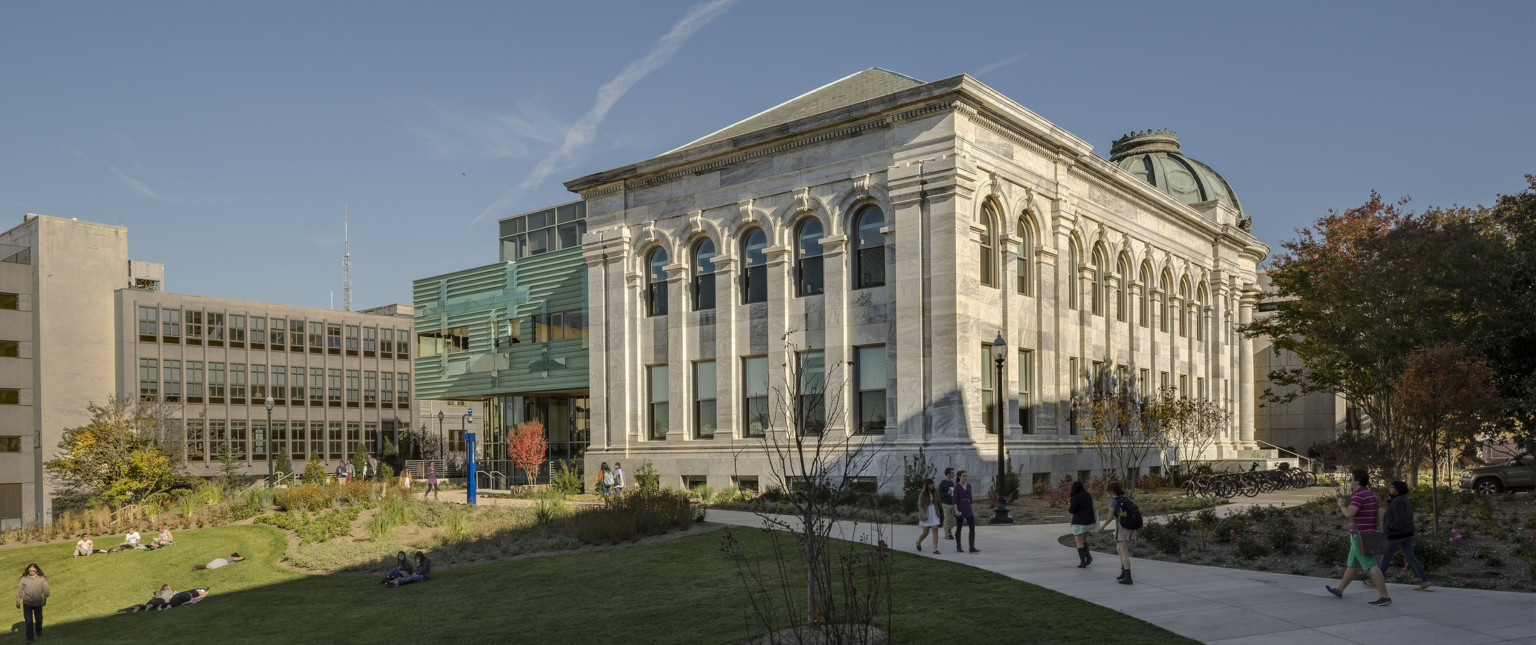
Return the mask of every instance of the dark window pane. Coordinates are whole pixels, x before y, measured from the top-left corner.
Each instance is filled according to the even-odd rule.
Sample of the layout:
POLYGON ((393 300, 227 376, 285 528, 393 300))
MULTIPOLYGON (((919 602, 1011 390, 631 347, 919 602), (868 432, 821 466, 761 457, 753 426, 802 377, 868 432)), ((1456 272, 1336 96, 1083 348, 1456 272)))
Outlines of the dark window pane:
POLYGON ((858 288, 878 286, 885 284, 885 246, 877 246, 868 248, 861 248, 858 252, 858 288))
POLYGON ((799 291, 798 295, 803 296, 823 293, 822 257, 817 256, 800 260, 797 272, 799 279, 799 291))
POLYGON ((580 245, 580 236, 579 227, 574 223, 561 224, 558 228, 558 237, 559 249, 573 248, 580 245))
POLYGON ((715 276, 712 274, 705 274, 696 278, 695 283, 695 295, 696 309, 699 310, 711 309, 715 308, 715 276))
POLYGON ((553 210, 531 214, 527 216, 528 223, 527 226, 530 231, 542 228, 547 227, 553 224, 553 210))
POLYGON ((886 423, 886 390, 877 390, 875 391, 867 391, 859 393, 859 411, 860 431, 866 433, 883 433, 886 423))

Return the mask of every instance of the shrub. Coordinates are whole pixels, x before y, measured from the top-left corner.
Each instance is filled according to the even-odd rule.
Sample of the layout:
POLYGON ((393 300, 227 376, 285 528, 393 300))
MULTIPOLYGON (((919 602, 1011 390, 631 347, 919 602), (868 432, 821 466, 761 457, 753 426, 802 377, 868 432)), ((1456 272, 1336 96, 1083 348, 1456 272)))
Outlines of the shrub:
POLYGON ((1055 487, 1050 490, 1049 506, 1054 508, 1066 506, 1070 500, 1071 487, 1073 480, 1071 476, 1065 476, 1055 487))
POLYGON ((906 513, 915 513, 917 506, 917 501, 926 479, 937 479, 937 466, 928 461, 924 451, 920 446, 918 454, 911 458, 903 457, 903 493, 901 501, 902 510, 906 513))
POLYGON ((1139 491, 1151 491, 1169 486, 1169 480, 1160 474, 1149 474, 1139 479, 1136 483, 1136 489, 1139 491))
POLYGON ((1220 519, 1214 508, 1207 508, 1201 510, 1195 514, 1194 518, 1197 523, 1202 526, 1214 526, 1220 519))
POLYGON ((394 480, 396 474, 394 468, 387 463, 382 463, 381 461, 379 468, 379 478, 386 483, 394 480))
POLYGON ((714 498, 714 493, 712 488, 707 483, 693 488, 692 492, 696 495, 701 502, 707 503, 714 498))
POLYGON ((1238 534, 1246 533, 1249 527, 1248 519, 1241 515, 1232 515, 1219 520, 1214 528, 1214 537, 1217 542, 1225 543, 1233 541, 1238 534))
POLYGON ((1337 565, 1347 560, 1350 546, 1348 537, 1343 535, 1335 535, 1321 538, 1314 542, 1311 547, 1313 558, 1318 564, 1327 565, 1337 565))
POLYGON ((319 459, 308 459, 303 473, 302 482, 317 484, 326 482, 327 474, 323 465, 319 459))
POLYGON ((727 503, 737 501, 740 497, 739 491, 735 485, 728 484, 720 489, 715 495, 714 500, 717 503, 727 503))
POLYGON ((564 498, 560 493, 552 488, 549 493, 537 500, 534 507, 534 521, 536 525, 542 527, 550 525, 557 519, 564 515, 566 506, 564 498))
POLYGON ((452 544, 462 544, 470 540, 472 536, 469 514, 460 508, 454 507, 447 515, 447 541, 452 544))
POLYGON ((1270 549, 1246 532, 1238 532, 1231 540, 1234 554, 1245 559, 1257 559, 1269 555, 1270 549))
POLYGON ((274 462, 274 473, 279 474, 290 474, 293 472, 290 459, 286 453, 280 453, 276 455, 274 462))
POLYGON ((196 495, 203 502, 210 505, 219 503, 223 499, 224 489, 220 486, 208 482, 198 489, 196 495))
POLYGON ((876 505, 880 510, 893 512, 902 509, 902 499, 893 492, 885 492, 876 497, 875 501, 876 505))
POLYGON ((1459 550, 1447 539, 1434 536, 1421 536, 1415 538, 1415 555, 1426 568, 1433 570, 1448 564, 1459 556, 1459 550))
POLYGON ((286 511, 297 510, 309 510, 314 511, 326 509, 334 504, 340 491, 339 487, 313 483, 306 483, 293 486, 277 493, 274 500, 279 509, 286 511))
POLYGON ((576 495, 581 493, 583 484, 581 474, 572 465, 570 461, 560 463, 558 468, 551 468, 550 479, 551 487, 563 495, 576 495))
POLYGON ((1295 553, 1299 544, 1300 536, 1293 518, 1282 515, 1271 518, 1263 526, 1263 532, 1269 546, 1275 550, 1287 555, 1295 553))
POLYGON ((1138 536, 1144 539, 1153 547, 1166 554, 1176 554, 1181 551, 1183 542, 1181 533, 1173 526, 1167 523, 1149 522, 1138 532, 1138 536))
POLYGON ((636 472, 636 476, 637 488, 641 490, 656 491, 660 490, 660 478, 652 462, 648 459, 642 461, 640 468, 636 472))

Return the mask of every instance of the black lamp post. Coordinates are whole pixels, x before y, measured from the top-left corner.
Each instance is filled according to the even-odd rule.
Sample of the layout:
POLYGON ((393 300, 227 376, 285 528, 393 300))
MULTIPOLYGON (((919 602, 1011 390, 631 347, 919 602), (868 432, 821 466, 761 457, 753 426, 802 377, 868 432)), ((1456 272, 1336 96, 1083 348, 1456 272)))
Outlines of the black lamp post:
POLYGON ((997 377, 994 383, 994 398, 997 409, 998 471, 995 485, 996 505, 991 524, 1012 524, 1013 520, 1004 497, 1004 489, 1007 475, 1004 443, 1006 411, 1003 394, 1003 372, 1007 357, 1006 342, 1000 331, 991 348, 997 377))
POLYGON ((269 468, 268 479, 269 489, 275 488, 275 480, 273 466, 273 454, 274 443, 272 439, 273 432, 271 419, 272 413, 275 403, 273 397, 269 396, 265 400, 265 407, 267 415, 266 434, 268 464, 269 468))
MULTIPOLYGON (((438 414, 440 440, 438 458, 445 458, 446 452, 446 446, 443 431, 443 425, 445 418, 445 414, 441 409, 438 414)), ((446 460, 445 462, 445 470, 446 468, 446 460)))

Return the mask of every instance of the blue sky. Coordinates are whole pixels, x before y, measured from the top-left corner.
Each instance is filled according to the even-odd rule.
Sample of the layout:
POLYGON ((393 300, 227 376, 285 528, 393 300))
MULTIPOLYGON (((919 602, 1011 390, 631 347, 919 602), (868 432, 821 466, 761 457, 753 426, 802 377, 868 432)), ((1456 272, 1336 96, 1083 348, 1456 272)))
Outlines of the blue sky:
POLYGON ((930 81, 966 72, 1094 145, 1101 156, 1126 131, 1165 127, 1177 130, 1186 153, 1223 173, 1255 219, 1255 235, 1273 247, 1330 209, 1359 205, 1373 188, 1388 197, 1412 196, 1415 206, 1484 203, 1524 187, 1523 174, 1536 172, 1536 3, 1520 2, 851 3, 720 0, 705 3, 313 2, 0 2, 0 227, 13 226, 27 211, 128 226, 132 258, 164 262, 171 291, 322 307, 341 302, 342 211, 350 204, 354 308, 409 300, 411 279, 496 261, 495 218, 573 199, 560 182, 648 158, 847 74, 876 65, 930 81))

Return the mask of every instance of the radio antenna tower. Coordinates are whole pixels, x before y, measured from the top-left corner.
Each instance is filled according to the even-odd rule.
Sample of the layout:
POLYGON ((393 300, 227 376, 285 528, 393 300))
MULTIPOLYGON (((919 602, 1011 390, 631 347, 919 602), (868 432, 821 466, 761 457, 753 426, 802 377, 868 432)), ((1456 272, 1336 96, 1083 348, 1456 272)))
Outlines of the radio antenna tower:
POLYGON ((348 222, 349 216, 348 209, 348 205, 344 202, 344 252, 343 269, 344 275, 343 306, 345 311, 351 311, 350 265, 349 236, 348 222))

